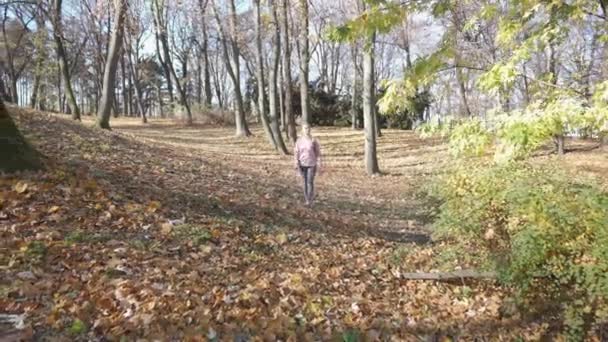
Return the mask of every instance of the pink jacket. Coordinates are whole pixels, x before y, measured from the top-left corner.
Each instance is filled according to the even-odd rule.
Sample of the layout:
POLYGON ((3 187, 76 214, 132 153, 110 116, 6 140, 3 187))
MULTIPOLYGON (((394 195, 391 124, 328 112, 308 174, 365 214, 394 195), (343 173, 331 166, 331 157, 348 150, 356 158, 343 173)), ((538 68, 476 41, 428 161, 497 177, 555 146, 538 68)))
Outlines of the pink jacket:
POLYGON ((317 166, 317 162, 320 162, 320 156, 321 156, 319 143, 316 139, 312 139, 304 136, 298 138, 294 147, 294 163, 296 167, 300 166, 307 167, 317 166))

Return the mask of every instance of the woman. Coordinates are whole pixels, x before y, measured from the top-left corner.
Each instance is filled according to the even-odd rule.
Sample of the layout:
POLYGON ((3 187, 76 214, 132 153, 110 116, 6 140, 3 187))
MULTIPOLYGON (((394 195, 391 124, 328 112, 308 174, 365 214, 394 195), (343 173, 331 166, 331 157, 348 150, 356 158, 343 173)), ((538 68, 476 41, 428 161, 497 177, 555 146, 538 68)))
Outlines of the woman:
POLYGON ((317 171, 320 172, 321 164, 321 160, 320 145, 317 139, 312 137, 310 127, 308 124, 304 124, 302 128, 303 135, 297 139, 294 149, 294 161, 296 172, 299 172, 303 178, 304 184, 304 196, 306 205, 311 207, 314 197, 314 178, 317 171))

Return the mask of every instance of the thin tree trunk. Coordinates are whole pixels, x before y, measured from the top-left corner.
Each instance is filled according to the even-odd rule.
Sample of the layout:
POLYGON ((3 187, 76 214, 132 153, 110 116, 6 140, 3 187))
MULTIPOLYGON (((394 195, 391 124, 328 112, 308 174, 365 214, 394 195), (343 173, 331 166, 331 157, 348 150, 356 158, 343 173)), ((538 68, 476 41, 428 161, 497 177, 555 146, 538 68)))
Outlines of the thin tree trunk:
POLYGON ((276 144, 276 146, 280 153, 287 155, 288 153, 287 149, 283 140, 279 124, 278 110, 278 97, 277 76, 279 72, 278 68, 280 61, 280 35, 279 22, 274 1, 270 0, 268 5, 271 7, 274 30, 274 35, 272 43, 273 47, 272 67, 270 71, 269 92, 269 100, 270 112, 271 126, 276 144))
POLYGON ((131 49, 132 47, 131 43, 130 34, 127 34, 127 38, 125 40, 125 53, 127 56, 127 60, 132 81, 135 88, 135 95, 138 108, 138 112, 142 115, 142 122, 147 124, 147 119, 145 114, 145 110, 144 106, 143 97, 136 67, 133 61, 132 53, 131 49))
MULTIPOLYGON (((467 98, 465 81, 462 72, 462 68, 457 67, 455 68, 457 83, 458 81, 458 87, 462 103, 462 107, 461 116, 471 117, 471 113, 467 98)), ((457 51, 456 53, 456 64, 459 65, 460 63, 460 58, 457 51)))
POLYGON ((258 94, 257 98, 258 100, 258 114, 261 119, 262 125, 269 142, 276 150, 278 147, 276 139, 270 127, 266 112, 266 98, 265 89, 264 66, 262 55, 261 19, 260 8, 260 0, 253 0, 253 3, 255 11, 255 22, 256 48, 255 52, 256 62, 256 74, 258 94))
POLYGON ((365 142, 365 164, 367 175, 373 175, 379 173, 379 168, 377 159, 376 142, 376 133, 374 112, 375 100, 374 67, 374 54, 375 34, 372 34, 367 40, 364 47, 363 68, 363 104, 364 120, 365 142))
POLYGON ((308 0, 299 0, 300 4, 301 15, 300 20, 301 20, 300 43, 300 87, 302 123, 305 124, 310 124, 310 116, 309 109, 310 111, 308 82, 309 66, 309 36, 308 28, 309 23, 308 6, 308 0))
POLYGON ((357 91, 357 75, 358 71, 357 64, 357 57, 358 53, 357 48, 354 44, 351 51, 352 55, 353 70, 352 72, 351 107, 351 113, 352 129, 355 130, 357 129, 357 110, 356 106, 358 94, 357 91))
POLYGON ((128 99, 128 92, 126 84, 126 77, 125 62, 125 58, 124 53, 123 55, 120 59, 121 79, 122 92, 123 104, 122 109, 123 115, 128 116, 130 115, 130 111, 128 99))
POLYGON ((205 18, 205 15, 208 3, 208 0, 199 0, 199 4, 201 11, 201 22, 203 37, 202 46, 201 50, 203 59, 203 82, 204 86, 205 102, 207 107, 211 107, 212 103, 212 96, 210 70, 210 63, 208 53, 208 36, 205 18))
POLYGON ((232 55, 228 52, 227 37, 222 26, 216 3, 213 0, 213 6, 214 14, 222 42, 222 46, 226 62, 226 67, 234 86, 235 99, 236 105, 235 119, 236 127, 236 136, 250 136, 251 134, 248 128, 247 122, 245 117, 244 106, 240 85, 240 77, 239 48, 237 43, 236 10, 234 0, 230 0, 230 21, 231 33, 230 42, 232 55))
POLYGON ((114 29, 111 35, 110 41, 104 74, 104 78, 102 92, 102 96, 99 109, 97 115, 97 126, 104 129, 110 129, 109 123, 110 119, 112 102, 114 98, 115 83, 118 60, 120 56, 125 17, 127 8, 127 0, 115 0, 115 4, 116 12, 114 18, 114 29))
POLYGON ((62 10, 62 0, 55 0, 54 7, 55 12, 54 23, 54 38, 56 50, 60 65, 60 69, 65 85, 65 90, 67 94, 70 105, 70 110, 72 114, 72 119, 77 120, 81 120, 80 111, 72 88, 70 72, 66 53, 63 44, 63 28, 61 12, 62 10))
POLYGON ((17 105, 19 104, 19 96, 17 88, 17 79, 15 75, 11 73, 10 82, 10 86, 11 86, 10 90, 11 96, 11 102, 17 105))
POLYGON ((284 105, 288 129, 287 130, 289 138, 295 143, 297 136, 294 113, 293 114, 292 95, 291 64, 291 49, 289 39, 288 10, 288 0, 282 0, 282 17, 281 24, 282 22, 283 58, 283 88, 285 92, 284 105))

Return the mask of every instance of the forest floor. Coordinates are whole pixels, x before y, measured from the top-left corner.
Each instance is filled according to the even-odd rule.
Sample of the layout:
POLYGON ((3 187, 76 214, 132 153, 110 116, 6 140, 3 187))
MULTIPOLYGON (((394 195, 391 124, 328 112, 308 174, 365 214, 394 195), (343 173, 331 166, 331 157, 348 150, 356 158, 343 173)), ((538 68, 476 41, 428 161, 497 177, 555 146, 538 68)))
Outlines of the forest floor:
MULTIPOLYGON (((201 125, 186 127, 170 121, 155 121, 145 126, 135 119, 112 119, 113 132, 90 129, 92 121, 72 122, 65 117, 11 107, 19 127, 44 156, 47 170, 0 177, 0 339, 73 340, 159 340, 302 341, 335 340, 442 341, 449 336, 465 340, 511 340, 516 336, 533 341, 552 332, 552 318, 523 319, 518 314, 507 314, 509 290, 489 281, 436 282, 404 280, 403 272, 430 271, 445 264, 457 265, 430 240, 433 205, 419 195, 421 188, 450 164, 446 147, 440 140, 421 139, 411 132, 387 130, 379 140, 378 151, 382 175, 370 178, 363 173, 363 133, 344 128, 316 128, 314 132, 321 142, 325 168, 317 180, 318 198, 313 208, 304 207, 299 182, 293 169, 291 156, 280 156, 269 147, 260 128, 253 127, 254 137, 237 139, 232 129, 201 125), (16 321, 21 330, 9 328, 8 319, 16 321)), ((589 148, 590 144, 582 142, 562 159, 564 166, 584 173, 608 178, 607 150, 589 148)))

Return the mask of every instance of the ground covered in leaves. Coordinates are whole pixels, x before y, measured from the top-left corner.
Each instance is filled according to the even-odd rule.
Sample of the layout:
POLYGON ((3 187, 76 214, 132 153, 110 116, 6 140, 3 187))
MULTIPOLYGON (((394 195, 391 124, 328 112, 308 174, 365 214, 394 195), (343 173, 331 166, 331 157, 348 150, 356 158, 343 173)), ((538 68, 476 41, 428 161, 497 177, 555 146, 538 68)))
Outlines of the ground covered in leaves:
MULTIPOLYGON (((145 126, 134 120, 113 120, 114 132, 91 129, 89 122, 77 123, 58 116, 10 108, 20 128, 45 157, 46 171, 0 177, 0 338, 48 340, 222 340, 254 341, 383 340, 400 341, 441 340, 449 336, 466 340, 510 340, 515 336, 534 341, 552 330, 550 318, 526 320, 509 310, 508 291, 489 281, 449 283, 405 280, 402 273, 437 268, 437 246, 430 242, 430 218, 434 207, 416 194, 422 185, 447 166, 446 147, 436 140, 421 140, 411 132, 387 131, 379 142, 379 158, 383 176, 367 178, 362 171, 362 133, 347 129, 321 128, 316 131, 322 145, 326 167, 318 179, 318 199, 313 209, 304 207, 290 157, 281 157, 267 147, 262 131, 254 128, 255 138, 234 139, 232 129, 202 126, 184 127, 162 120, 145 126)), ((608 174, 608 163, 602 150, 589 150, 565 158, 572 167, 595 174, 608 174)), ((450 266, 458 265, 458 260, 448 260, 450 266)))

